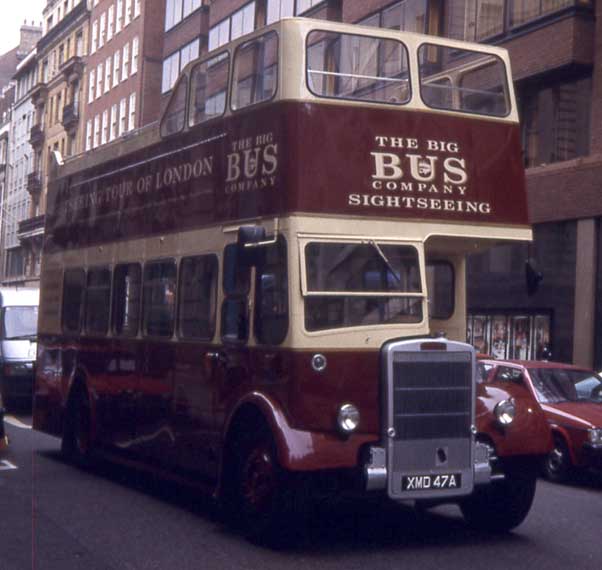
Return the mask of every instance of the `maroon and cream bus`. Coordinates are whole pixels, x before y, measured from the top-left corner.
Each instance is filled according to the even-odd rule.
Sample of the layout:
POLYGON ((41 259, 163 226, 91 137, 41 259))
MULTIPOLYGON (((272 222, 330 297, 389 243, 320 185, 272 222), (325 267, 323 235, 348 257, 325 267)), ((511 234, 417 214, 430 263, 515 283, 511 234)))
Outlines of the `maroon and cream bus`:
POLYGON ((63 163, 58 154, 49 189, 41 286, 38 365, 34 401, 34 428, 62 437, 62 451, 79 463, 95 452, 133 459, 154 469, 182 475, 208 487, 254 532, 267 532, 299 488, 384 494, 394 501, 458 502, 469 522, 493 529, 511 529, 526 517, 535 491, 535 460, 550 450, 548 438, 525 441, 513 426, 517 403, 500 391, 479 391, 474 349, 462 341, 466 338, 465 255, 497 244, 530 240, 516 105, 506 50, 427 36, 305 19, 286 19, 240 39, 188 65, 179 78, 160 124, 63 163))

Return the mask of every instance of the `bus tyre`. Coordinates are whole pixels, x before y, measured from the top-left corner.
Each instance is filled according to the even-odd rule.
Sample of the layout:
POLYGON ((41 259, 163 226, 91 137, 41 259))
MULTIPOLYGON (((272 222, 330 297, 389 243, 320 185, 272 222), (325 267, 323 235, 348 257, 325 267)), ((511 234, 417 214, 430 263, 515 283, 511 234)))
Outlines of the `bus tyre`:
POLYGON ((266 426, 262 428, 241 434, 236 438, 233 448, 234 457, 232 463, 233 469, 230 479, 230 487, 226 503, 227 513, 231 523, 240 528, 250 539, 262 542, 278 542, 284 539, 286 527, 284 515, 287 511, 286 480, 286 473, 278 463, 276 449, 272 436, 266 426))
POLYGON ((73 463, 82 467, 90 466, 91 460, 91 433, 90 410, 88 395, 86 389, 80 387, 75 392, 69 402, 64 427, 61 448, 62 453, 65 458, 73 463))
POLYGON ((573 471, 573 467, 570 456, 569 450, 562 436, 554 435, 554 448, 545 458, 543 466, 544 476, 549 480, 558 483, 565 482, 570 479, 573 471))
POLYGON ((530 464, 521 469, 519 465, 506 470, 504 480, 493 482, 486 486, 475 488, 474 492, 460 503, 460 508, 465 519, 470 526, 476 529, 492 532, 508 532, 523 522, 532 506, 536 488, 537 472, 530 464))

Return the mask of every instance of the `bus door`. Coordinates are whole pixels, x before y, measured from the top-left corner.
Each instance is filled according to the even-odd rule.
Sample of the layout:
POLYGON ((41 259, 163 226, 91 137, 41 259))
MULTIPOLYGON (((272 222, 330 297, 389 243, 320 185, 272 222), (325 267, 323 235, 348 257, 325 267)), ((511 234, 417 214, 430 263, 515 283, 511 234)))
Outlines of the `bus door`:
POLYGON ((216 476, 217 460, 213 410, 214 378, 212 356, 216 350, 213 340, 215 335, 218 280, 218 257, 213 254, 184 257, 180 263, 179 278, 177 332, 178 342, 176 350, 174 377, 174 388, 171 423, 175 440, 173 463, 183 469, 199 471, 209 478, 216 476))
POLYGON ((251 292, 251 279, 252 267, 249 256, 244 253, 242 244, 236 243, 226 246, 224 253, 222 282, 224 295, 221 306, 221 334, 222 345, 220 349, 208 354, 208 359, 212 361, 212 371, 215 388, 214 408, 216 425, 216 438, 221 434, 228 410, 244 391, 245 383, 250 380, 250 357, 248 345, 250 326, 249 300, 251 292))

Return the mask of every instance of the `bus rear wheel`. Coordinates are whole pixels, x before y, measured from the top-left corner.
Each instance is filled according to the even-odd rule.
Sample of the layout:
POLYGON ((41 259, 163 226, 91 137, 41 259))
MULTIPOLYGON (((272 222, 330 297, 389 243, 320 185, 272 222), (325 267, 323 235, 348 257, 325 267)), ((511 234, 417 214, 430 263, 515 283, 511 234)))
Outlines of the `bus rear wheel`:
POLYGON ((91 434, 90 408, 87 389, 80 387, 75 392, 69 402, 66 415, 61 447, 61 450, 65 458, 77 465, 84 467, 90 464, 92 451, 91 434))
POLYGON ((504 471, 505 478, 500 481, 495 481, 486 486, 476 488, 472 494, 460 503, 460 508, 465 519, 471 527, 492 532, 508 532, 522 523, 529 512, 533 502, 535 494, 537 477, 537 472, 529 462, 521 468, 520 464, 514 465, 504 471))

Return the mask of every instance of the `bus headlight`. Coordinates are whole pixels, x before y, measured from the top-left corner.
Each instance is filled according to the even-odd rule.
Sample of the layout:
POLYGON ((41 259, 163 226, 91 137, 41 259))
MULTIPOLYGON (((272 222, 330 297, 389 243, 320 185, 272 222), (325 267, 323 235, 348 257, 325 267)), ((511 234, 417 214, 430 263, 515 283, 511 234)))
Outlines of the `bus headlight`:
POLYGON ((494 411, 497 421, 503 426, 509 425, 514 421, 516 412, 516 407, 512 398, 507 400, 502 400, 495 406, 494 411))
POLYGON ((337 423, 340 431, 345 434, 349 434, 356 430, 360 422, 360 415, 359 411, 355 405, 348 403, 346 403, 340 406, 337 417, 337 423))
POLYGON ((589 442, 595 445, 599 445, 602 444, 602 428, 596 428, 588 430, 588 434, 589 442))

